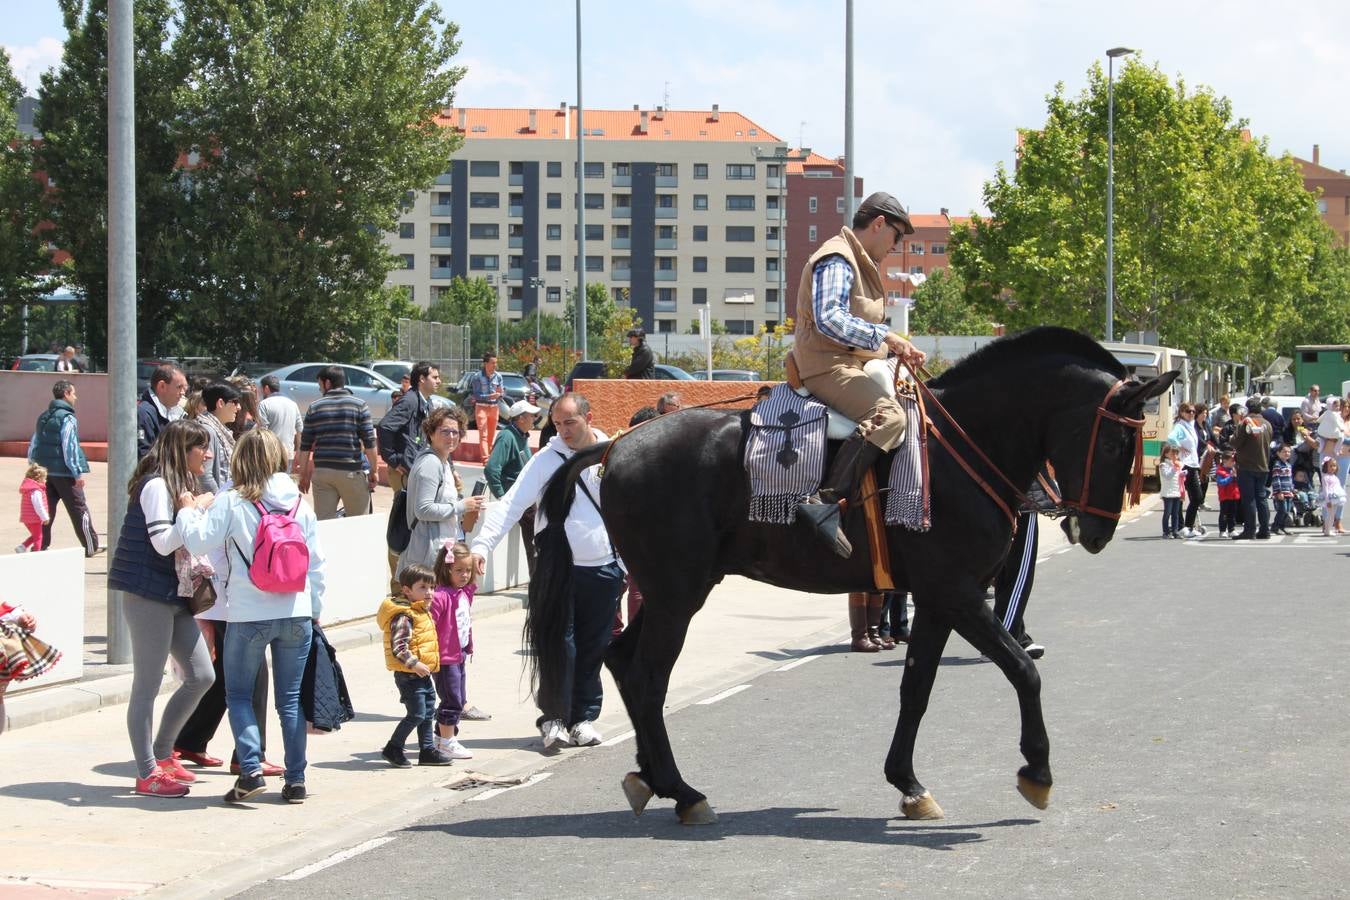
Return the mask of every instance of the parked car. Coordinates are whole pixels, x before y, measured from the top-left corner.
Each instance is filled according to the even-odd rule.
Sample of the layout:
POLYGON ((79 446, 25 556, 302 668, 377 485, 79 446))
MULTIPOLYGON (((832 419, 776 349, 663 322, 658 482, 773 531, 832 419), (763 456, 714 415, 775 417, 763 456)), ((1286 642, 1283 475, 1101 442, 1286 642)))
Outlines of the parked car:
POLYGON ((230 372, 230 377, 243 376, 255 381, 266 375, 283 367, 282 363, 268 362, 242 362, 230 372))
POLYGON ((137 388, 137 400, 150 388, 150 381, 155 369, 164 364, 175 364, 170 360, 156 359, 138 359, 136 366, 137 388))
MULTIPOLYGON (((498 371, 502 377, 504 396, 498 401, 499 415, 503 420, 509 407, 521 399, 530 399, 532 403, 541 408, 541 416, 546 415, 555 398, 554 389, 546 382, 541 382, 543 391, 531 387, 523 375, 516 373, 498 371)), ((469 379, 479 370, 473 370, 464 374, 449 390, 449 396, 451 401, 461 406, 472 420, 475 403, 469 387, 469 379)))
POLYGON ((402 360, 369 360, 360 362, 359 365, 376 372, 392 382, 396 385, 400 384, 403 377, 409 375, 414 365, 413 362, 402 360))
POLYGON ((694 380, 726 381, 757 381, 761 380, 759 373, 749 370, 717 369, 710 370, 697 370, 689 374, 694 380))
MULTIPOLYGON (((565 381, 564 391, 572 391, 575 379, 606 379, 606 364, 602 361, 578 361, 565 381)), ((661 363, 655 364, 656 380, 693 380, 693 376, 678 366, 661 363)))
POLYGON ((13 370, 20 371, 55 371, 55 364, 60 357, 56 354, 41 353, 43 354, 28 354, 18 357, 13 366, 13 370))
POLYGON ((658 380, 694 380, 693 376, 685 370, 677 366, 667 364, 657 363, 655 367, 658 380))
MULTIPOLYGON (((351 364, 338 364, 346 376, 346 386, 353 394, 367 403, 374 421, 379 422, 389 410, 392 391, 398 388, 397 384, 369 369, 351 364)), ((317 381, 317 374, 329 364, 317 362, 306 362, 283 367, 267 373, 276 376, 280 382, 282 393, 296 402, 302 415, 313 401, 322 396, 317 381)))

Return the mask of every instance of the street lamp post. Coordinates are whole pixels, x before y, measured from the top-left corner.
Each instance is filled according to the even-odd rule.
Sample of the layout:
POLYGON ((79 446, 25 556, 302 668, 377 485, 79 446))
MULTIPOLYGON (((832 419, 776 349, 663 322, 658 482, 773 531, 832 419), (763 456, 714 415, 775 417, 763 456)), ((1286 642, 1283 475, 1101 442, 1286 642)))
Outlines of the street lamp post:
POLYGON ((536 332, 536 353, 540 344, 541 336, 540 325, 542 312, 539 301, 539 292, 546 287, 543 279, 536 275, 531 277, 530 282, 530 286, 535 293, 536 300, 535 304, 536 332))
POLYGON ((1114 271, 1113 248, 1114 193, 1113 167, 1114 157, 1114 106, 1113 67, 1114 59, 1135 53, 1134 49, 1123 47, 1117 47, 1105 51, 1108 58, 1108 168, 1106 210, 1106 305, 1105 340, 1109 342, 1114 341, 1114 271))
MULTIPOLYGON (((486 274, 485 281, 493 288, 494 298, 494 354, 500 354, 500 293, 498 285, 499 279, 492 274, 486 274)), ((503 277, 499 280, 504 283, 506 279, 503 277)))

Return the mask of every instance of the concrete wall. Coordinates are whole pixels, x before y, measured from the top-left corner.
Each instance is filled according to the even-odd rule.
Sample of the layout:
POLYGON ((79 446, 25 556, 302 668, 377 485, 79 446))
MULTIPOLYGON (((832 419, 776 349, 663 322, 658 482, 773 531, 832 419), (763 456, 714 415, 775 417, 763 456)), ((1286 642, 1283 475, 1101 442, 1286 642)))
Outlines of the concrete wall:
MULTIPOLYGON (((75 385, 78 400, 75 405, 81 442, 103 442, 107 440, 109 416, 109 377, 105 374, 78 374, 47 372, 26 372, 5 370, 0 372, 0 396, 5 400, 0 406, 0 441, 28 441, 32 436, 36 419, 48 406, 53 398, 51 388, 56 381, 66 379, 75 385)), ((127 413, 134 417, 134 408, 127 413)))
POLYGON ((79 679, 83 673, 85 609, 84 598, 84 550, 78 548, 0 556, 0 600, 15 606, 23 606, 35 615, 38 621, 37 635, 63 653, 61 660, 49 673, 27 681, 13 682, 7 694, 79 679))
MULTIPOLYGON (((761 385, 772 382, 720 382, 641 380, 580 380, 576 381, 576 390, 591 402, 594 425, 611 436, 620 428, 626 428, 633 413, 643 406, 655 406, 657 400, 662 394, 673 391, 679 393, 685 407, 693 406, 714 401, 754 395, 761 385)), ((753 403, 753 399, 744 399, 739 401, 717 406, 717 409, 748 409, 753 403)))

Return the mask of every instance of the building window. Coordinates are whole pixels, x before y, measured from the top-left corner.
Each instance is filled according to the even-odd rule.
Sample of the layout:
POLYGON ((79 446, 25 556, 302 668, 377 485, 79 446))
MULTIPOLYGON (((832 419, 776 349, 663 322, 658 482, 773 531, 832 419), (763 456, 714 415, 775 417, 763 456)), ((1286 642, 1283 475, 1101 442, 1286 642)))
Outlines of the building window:
POLYGON ((617 273, 622 271, 631 270, 631 256, 612 256, 610 264, 611 268, 611 272, 617 273))
POLYGON ((561 271, 561 255, 548 255, 546 258, 546 271, 561 271))
POLYGON ((400 239, 410 239, 415 237, 415 223, 409 222, 401 222, 399 225, 399 235, 400 239))
POLYGON ((911 242, 909 252, 912 254, 921 256, 925 254, 925 244, 921 242, 911 242))
POLYGON ((708 201, 708 196, 704 194, 695 194, 693 197, 693 210, 708 210, 709 206, 708 201))
POLYGON ((524 176, 524 162, 514 161, 509 163, 509 173, 513 176, 524 176))
POLYGON ((692 226, 692 240, 696 242, 706 242, 708 233, 707 226, 703 225, 692 226))
POLYGON ((771 212, 779 210, 779 197, 775 195, 766 196, 766 210, 771 212))
POLYGON ((403 264, 402 268, 406 270, 413 270, 415 267, 415 258, 414 254, 401 254, 403 264))
POLYGON ((765 269, 766 273, 776 273, 778 270, 778 259, 775 257, 767 257, 765 261, 765 269))
POLYGON ((434 233, 433 231, 434 236, 447 238, 452 236, 452 226, 448 223, 434 223, 433 225, 434 233))
POLYGON ((561 177, 562 173, 561 161, 548 161, 546 164, 546 177, 555 178, 561 177))
POLYGON ((452 263, 452 256, 448 254, 433 254, 431 258, 431 264, 433 269, 447 269, 451 267, 452 263))
POLYGON ((500 236, 499 225, 496 223, 471 223, 469 227, 469 237, 473 239, 498 239, 500 236))
POLYGON ((836 212, 842 214, 844 211, 845 198, 841 196, 836 199, 836 212))
POLYGON ((729 180, 755 180, 755 164, 726 164, 726 178, 729 180))
POLYGON ((599 210, 604 208, 604 195, 600 193, 586 193, 584 196, 585 209, 599 210))
POLYGON ((697 180, 706 180, 708 177, 708 164, 704 163, 695 163, 693 166, 693 178, 697 180))
POLYGON ((630 238, 630 226, 623 224, 617 224, 613 226, 613 237, 616 239, 626 240, 630 238))
POLYGON ((437 207, 449 207, 452 203, 452 192, 433 192, 432 199, 433 205, 437 207))
POLYGON ((471 255, 469 269, 477 271, 496 271, 499 267, 499 257, 496 255, 471 255))
POLYGON ((754 333, 754 323, 750 321, 742 319, 726 319, 723 323, 726 333, 732 335, 746 335, 754 333))
POLYGON ((557 240, 561 240, 561 224, 550 224, 546 226, 546 240, 554 241, 557 240))
POLYGON ((548 193, 546 196, 546 207, 550 209, 561 209, 561 193, 548 193))
POLYGON ((753 273, 755 270, 755 261, 753 257, 726 257, 725 262, 725 271, 728 273, 753 273))
POLYGON ((780 174, 780 166, 777 164, 766 164, 766 178, 778 178, 780 174))
POLYGON ((1317 199, 1317 206, 1319 213, 1325 215, 1329 210, 1328 201, 1324 198, 1317 199))
POLYGON ((475 208, 499 208, 500 204, 500 197, 499 193, 493 192, 471 192, 470 197, 470 207, 475 208))
POLYGON ((599 161, 593 162, 589 161, 585 163, 585 178, 604 178, 604 163, 599 161))
MULTIPOLYGON (((588 223, 585 227, 586 241, 600 241, 604 240, 604 224, 592 224, 588 223)), ((577 234, 576 225, 573 225, 573 238, 575 241, 577 234)))
POLYGON ((631 176, 631 169, 630 164, 625 162, 621 163, 613 163, 613 174, 618 177, 631 176))
POLYGON ((660 303, 674 303, 677 301, 676 288, 663 287, 656 290, 656 301, 660 303))
POLYGON ((676 271, 676 258, 667 256, 656 257, 656 267, 657 271, 676 271))
POLYGON ((697 256, 692 258, 692 270, 696 273, 706 273, 708 270, 707 257, 701 256, 697 256))
POLYGON ((812 196, 808 198, 808 209, 809 213, 814 214, 818 212, 818 197, 812 196))
POLYGON ((945 243, 940 243, 934 242, 931 246, 931 253, 934 255, 946 255, 946 247, 945 243))
POLYGON ((816 225, 810 225, 808 228, 808 241, 813 244, 818 240, 818 230, 816 225))
POLYGON ((697 305, 706 305, 707 301, 707 288, 697 287, 692 289, 692 302, 697 305))
POLYGON ((726 226, 725 233, 725 240, 728 242, 753 242, 755 239, 755 230, 754 226, 726 226))
POLYGON ((655 167, 655 175, 658 177, 675 177, 677 173, 677 168, 676 164, 670 163, 658 163, 655 167))
POLYGON ((657 239, 666 240, 674 240, 676 237, 676 228, 672 225, 658 225, 656 231, 656 235, 657 239))
POLYGON ((657 333, 671 334, 676 333, 676 319, 657 319, 657 333))
POLYGON ((660 209, 675 209, 677 206, 677 196, 673 194, 658 194, 656 197, 656 207, 660 209))
POLYGON ((508 257, 508 269, 513 270, 519 270, 524 268, 524 258, 520 255, 513 255, 508 257))
POLYGON ((499 177, 500 171, 500 165, 498 161, 470 161, 469 166, 469 175, 479 177, 499 177))
POLYGON ((555 303, 561 302, 561 288, 557 287, 548 287, 546 290, 546 302, 555 303))
POLYGON ((924 274, 924 267, 921 265, 914 265, 910 267, 909 272, 911 275, 916 274, 924 274))
POLYGON ((604 266, 603 257, 598 255, 587 255, 585 266, 586 271, 604 271, 604 266))
POLYGON ((766 304, 776 304, 778 301, 778 288, 767 288, 765 294, 766 304))
POLYGON ((614 194, 612 197, 612 206, 616 209, 631 209, 631 194, 614 194))
POLYGON ((729 211, 752 211, 756 208, 755 197, 752 195, 727 195, 726 200, 726 209, 729 211))

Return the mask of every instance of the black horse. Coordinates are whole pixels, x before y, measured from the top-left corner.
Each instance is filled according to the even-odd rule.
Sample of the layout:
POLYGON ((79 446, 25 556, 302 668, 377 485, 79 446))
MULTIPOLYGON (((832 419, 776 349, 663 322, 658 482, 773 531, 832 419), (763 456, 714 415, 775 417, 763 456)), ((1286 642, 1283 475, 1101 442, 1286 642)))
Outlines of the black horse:
MULTIPOLYGON (((846 532, 856 550, 848 560, 839 559, 802 524, 778 526, 747 522, 748 488, 740 457, 747 438, 747 413, 692 408, 645 424, 621 439, 579 452, 558 472, 542 500, 549 519, 558 523, 574 498, 577 472, 605 458, 601 507, 610 536, 645 597, 641 611, 605 655, 635 729, 638 767, 622 784, 633 811, 640 814, 652 794, 675 799, 677 816, 688 825, 717 820, 704 796, 681 779, 662 718, 670 673, 681 651, 691 619, 723 576, 734 573, 795 590, 833 594, 874 589, 861 513, 846 515, 846 532)), ((1179 373, 1170 372, 1143 382, 1128 379, 1120 362, 1089 337, 1061 328, 1042 328, 991 343, 928 384, 934 395, 1012 485, 1030 486, 1045 460, 1051 462, 1065 498, 1075 498, 1077 509, 1063 524, 1070 539, 1096 554, 1113 537, 1136 452, 1136 429, 1120 418, 1138 418, 1146 401, 1163 393, 1179 373)), ((885 766, 886 779, 902 792, 901 810, 909 818, 941 818, 942 811, 914 774, 913 747, 946 642, 953 629, 998 666, 1017 691, 1021 715, 1019 789, 1031 804, 1045 809, 1052 781, 1037 668, 985 604, 986 589, 1002 565, 1013 533, 1009 516, 940 443, 930 440, 932 529, 922 533, 891 526, 886 533, 897 588, 912 592, 915 610, 901 689, 900 715, 885 766)), ((560 639, 571 611, 556 587, 561 571, 540 571, 532 585, 525 638, 533 650, 538 697, 557 696, 567 663, 560 639)), ((930 410, 956 449, 1009 508, 1016 509, 1015 493, 930 410)))

